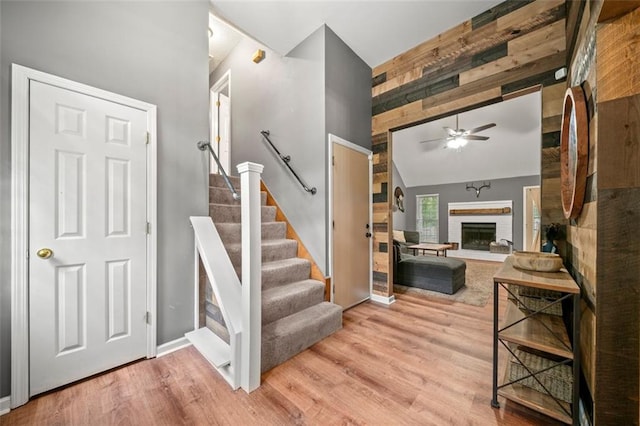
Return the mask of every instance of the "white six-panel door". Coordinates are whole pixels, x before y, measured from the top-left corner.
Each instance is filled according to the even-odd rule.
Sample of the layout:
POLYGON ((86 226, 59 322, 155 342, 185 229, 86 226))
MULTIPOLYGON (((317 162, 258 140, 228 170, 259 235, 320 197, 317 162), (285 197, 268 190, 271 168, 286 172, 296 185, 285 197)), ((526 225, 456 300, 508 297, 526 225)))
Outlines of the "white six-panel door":
POLYGON ((147 256, 146 247, 147 230, 146 157, 147 119, 144 111, 32 80, 30 84, 29 245, 29 349, 30 395, 34 395, 142 357, 147 356, 146 315, 147 256))

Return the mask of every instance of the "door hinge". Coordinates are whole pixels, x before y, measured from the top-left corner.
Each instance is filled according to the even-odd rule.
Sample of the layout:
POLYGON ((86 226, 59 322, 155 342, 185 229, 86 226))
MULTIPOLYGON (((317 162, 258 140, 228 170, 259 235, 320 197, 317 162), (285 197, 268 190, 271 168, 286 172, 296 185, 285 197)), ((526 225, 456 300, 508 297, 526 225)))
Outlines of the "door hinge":
POLYGON ((219 143, 221 139, 220 136, 216 136, 216 142, 219 143))
POLYGON ((335 163, 335 156, 332 156, 332 164, 334 167, 335 163))
POLYGON ((151 234, 151 226, 150 222, 146 222, 146 234, 151 234))
POLYGON ((220 107, 221 103, 220 105, 220 101, 216 101, 215 105, 217 106, 215 107, 220 107))
POLYGON ((146 324, 151 324, 151 314, 148 310, 145 315, 145 320, 146 324))
POLYGON ((150 142, 150 132, 146 132, 146 139, 145 144, 149 144, 150 142))

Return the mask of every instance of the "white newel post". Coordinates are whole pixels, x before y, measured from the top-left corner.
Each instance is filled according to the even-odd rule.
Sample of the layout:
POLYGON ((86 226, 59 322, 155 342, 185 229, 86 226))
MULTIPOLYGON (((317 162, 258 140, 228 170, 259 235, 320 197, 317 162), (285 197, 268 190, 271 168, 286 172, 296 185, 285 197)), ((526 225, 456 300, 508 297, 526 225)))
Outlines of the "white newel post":
POLYGON ((241 350, 241 387, 247 392, 251 392, 260 386, 261 364, 261 211, 260 182, 263 165, 248 162, 237 165, 241 180, 242 266, 242 327, 241 350))

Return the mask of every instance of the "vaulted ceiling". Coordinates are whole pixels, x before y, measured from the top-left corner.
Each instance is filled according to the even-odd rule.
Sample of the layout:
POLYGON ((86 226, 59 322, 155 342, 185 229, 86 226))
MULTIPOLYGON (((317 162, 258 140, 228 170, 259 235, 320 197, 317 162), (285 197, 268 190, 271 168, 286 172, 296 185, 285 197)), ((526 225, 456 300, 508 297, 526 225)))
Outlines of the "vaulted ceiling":
POLYGON ((483 131, 479 135, 491 137, 486 141, 471 141, 458 151, 454 149, 444 149, 444 143, 440 142, 419 143, 423 141, 446 136, 443 126, 455 128, 455 115, 398 131, 393 133, 393 160, 404 182, 407 187, 453 183, 536 175, 540 175, 540 141, 542 113, 541 92, 534 93, 459 114, 459 128, 470 129, 489 123, 496 123, 496 127, 483 131))
POLYGON ((245 33, 284 56, 323 24, 328 26, 362 59, 370 66, 374 67, 466 20, 481 13, 502 2, 501 0, 420 0, 340 1, 334 0, 314 1, 211 0, 213 13, 245 33))
MULTIPOLYGON (((349 1, 329 0, 319 1, 211 0, 211 9, 216 18, 210 18, 211 25, 215 26, 210 53, 210 68, 214 67, 239 40, 238 33, 218 23, 218 18, 284 56, 323 24, 327 25, 358 55, 372 68, 503 2, 499 0, 412 0, 349 1)), ((494 121, 499 125, 482 133, 492 138, 485 142, 472 142, 460 151, 442 149, 442 144, 420 144, 419 141, 443 136, 443 126, 455 127, 455 117, 442 119, 394 133, 394 146, 402 148, 394 152, 394 161, 407 186, 428 185, 539 174, 540 162, 540 94, 536 94, 460 114, 460 127, 468 128, 494 121)))

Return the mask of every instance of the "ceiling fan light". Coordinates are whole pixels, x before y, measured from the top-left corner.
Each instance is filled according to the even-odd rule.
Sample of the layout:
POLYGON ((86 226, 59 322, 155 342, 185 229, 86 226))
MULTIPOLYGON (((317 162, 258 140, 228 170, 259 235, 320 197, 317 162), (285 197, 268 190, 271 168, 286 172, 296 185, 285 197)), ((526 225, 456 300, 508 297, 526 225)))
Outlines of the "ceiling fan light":
POLYGON ((447 148, 455 149, 459 149, 465 146, 468 142, 468 140, 464 138, 460 137, 457 137, 447 142, 447 148))

